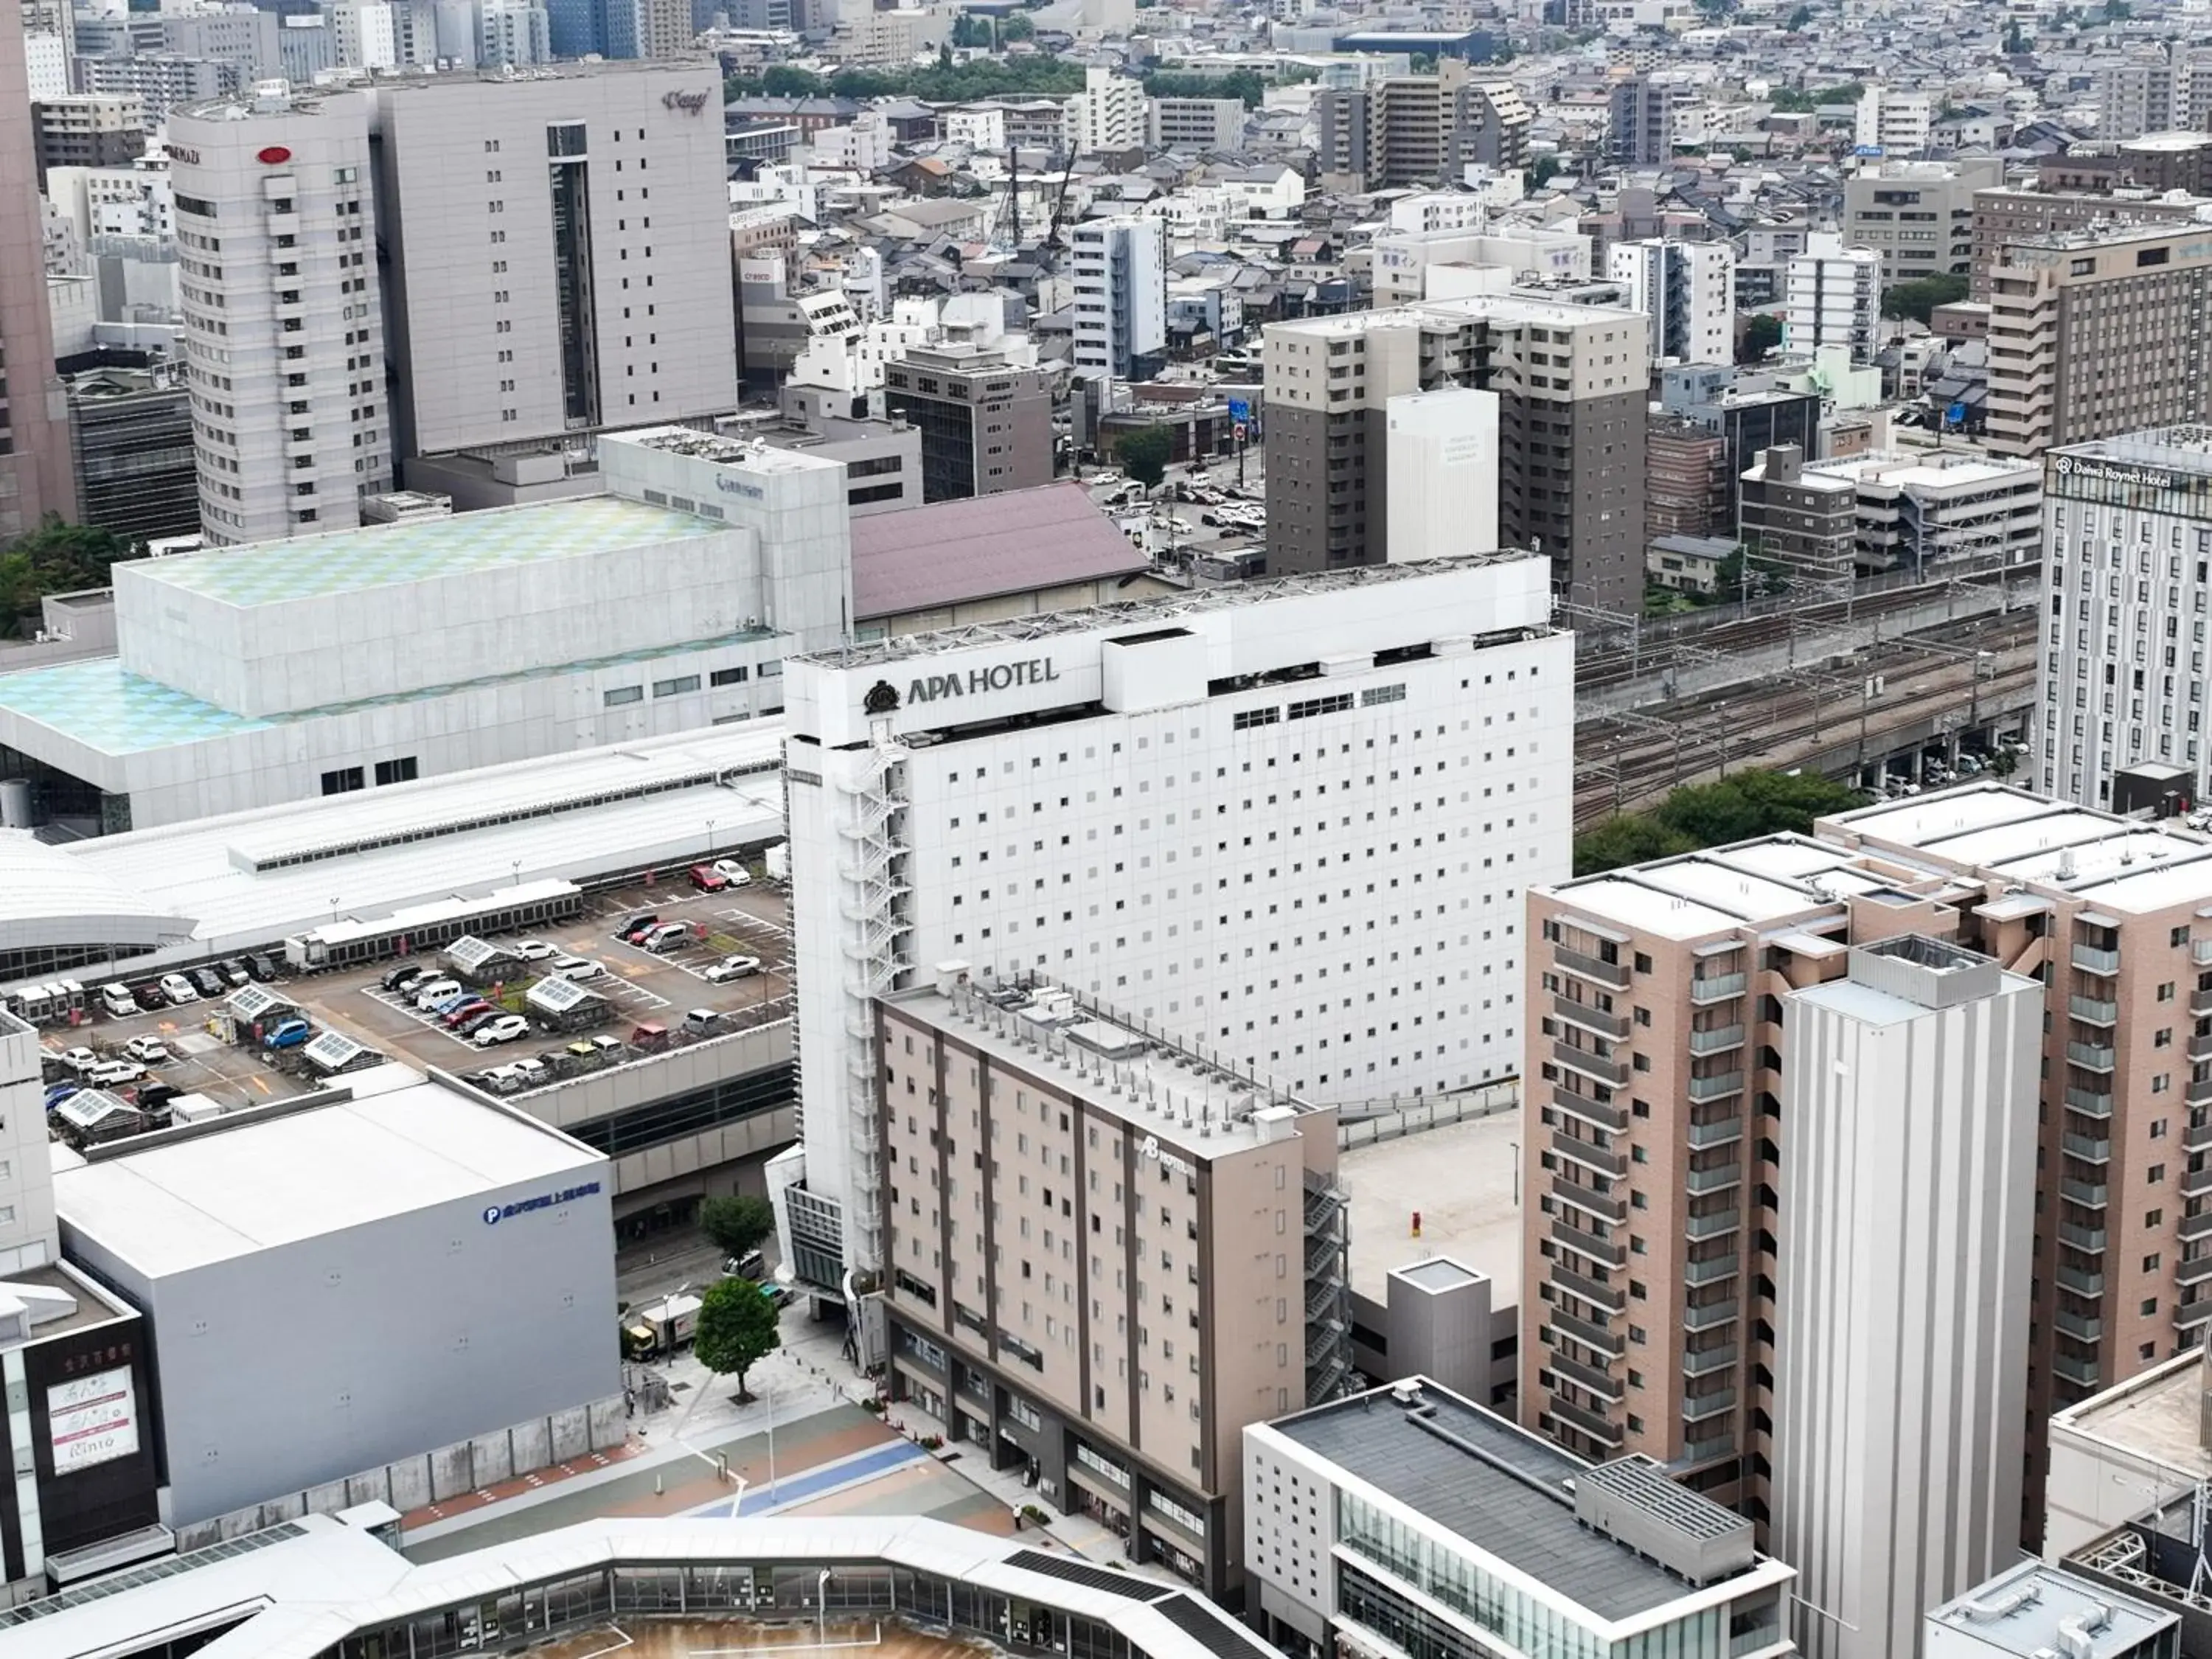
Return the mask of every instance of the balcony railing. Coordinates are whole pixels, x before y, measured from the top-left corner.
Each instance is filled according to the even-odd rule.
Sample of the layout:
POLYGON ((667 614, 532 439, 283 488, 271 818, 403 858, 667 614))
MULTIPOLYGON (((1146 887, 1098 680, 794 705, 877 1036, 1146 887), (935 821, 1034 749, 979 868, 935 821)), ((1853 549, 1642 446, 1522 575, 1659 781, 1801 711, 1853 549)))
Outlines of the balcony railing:
POLYGON ((1718 1121, 1704 1123, 1692 1122, 1686 1127, 1687 1145, 1694 1150, 1702 1150, 1733 1143, 1742 1139, 1743 1127, 1741 1119, 1728 1119, 1718 1121))
POLYGON ((1737 1276, 1740 1272, 1740 1263, 1734 1255, 1688 1262, 1684 1265, 1683 1278, 1685 1284, 1694 1285, 1719 1282, 1737 1276))
POLYGON ((1718 1098, 1729 1094, 1741 1092, 1743 1085, 1743 1073, 1740 1071, 1702 1076, 1692 1076, 1686 1080, 1686 1091, 1692 1101, 1700 1103, 1718 1098))
POLYGON ((1625 1085, 1629 1077, 1629 1067, 1621 1060, 1601 1056, 1592 1051, 1563 1042, 1553 1044, 1553 1056, 1555 1061, 1615 1087, 1625 1085))
POLYGON ((2184 1259, 2177 1263, 2177 1281, 2183 1285, 2191 1285, 2212 1279, 2212 1253, 2193 1259, 2184 1259))
POLYGON ((1619 1358, 1625 1354, 1626 1344, 1625 1334, 1608 1330, 1603 1327, 1553 1308, 1546 1312, 1545 1319, 1558 1332, 1590 1348, 1619 1358))
MULTIPOLYGON (((2185 1150, 2191 1153, 2212 1150, 2212 1119, 2202 1124, 2191 1124, 2185 1127, 2182 1141, 2185 1150)), ((2192 1090, 2198 1087, 2212 1088, 2212 1080, 2203 1085, 2192 1085, 2192 1090)))
POLYGON ((1601 1194, 1586 1186, 1577 1186, 1555 1176, 1550 1188, 1556 1203, 1601 1218, 1616 1226, 1626 1222, 1628 1208, 1626 1194, 1622 1193, 1601 1194))
POLYGON ((2094 1388, 2100 1380, 2100 1369, 2094 1361, 2079 1359, 2062 1354, 2053 1356, 2051 1363, 2053 1373, 2069 1381, 2085 1387, 2094 1388))
POLYGON ((2086 1182, 2069 1178, 2062 1178, 2060 1184, 2061 1194, 2069 1200, 2087 1207, 2100 1208, 2106 1206, 2108 1188, 2105 1184, 2086 1182))
POLYGON ((2069 996, 2069 1011, 2071 1017, 2086 1024, 2111 1027, 2117 1024, 2118 1007, 2117 1001, 2095 1000, 2078 994, 2069 996))
POLYGON ((2057 1229, 2060 1238, 2069 1245, 2085 1253, 2101 1254, 2106 1246, 2106 1231, 2101 1228, 2087 1228, 2061 1221, 2057 1229))
POLYGON ((1626 1239, 1604 1239, 1555 1218, 1551 1230, 1553 1237, 1558 1243, 1613 1269, 1625 1268, 1627 1258, 1626 1239))
POLYGON ((2178 1328, 2189 1330, 2212 1320, 2212 1296, 2178 1304, 2174 1314, 2174 1322, 2178 1328))
POLYGON ((1736 1391, 1730 1387, 1707 1394, 1686 1396, 1683 1401, 1682 1415, 1685 1422, 1695 1422, 1705 1420, 1733 1407, 1736 1402, 1736 1391))
POLYGON ((1704 1169, 1692 1169, 1686 1172, 1685 1179, 1686 1190, 1694 1195, 1720 1191, 1741 1183, 1741 1169, 1740 1164, 1732 1163, 1704 1169))
POLYGON ((2091 1163, 2109 1163, 2111 1152, 2111 1141, 2106 1138, 2094 1138, 2069 1133, 2062 1136, 2062 1146, 2066 1153, 2091 1163))
POLYGON ((1574 1139, 1555 1130, 1550 1139, 1553 1152, 1616 1178, 1623 1176, 1626 1173, 1627 1159, 1625 1153, 1601 1148, 1589 1141, 1574 1139))
POLYGON ((1548 1357, 1547 1364, 1556 1375, 1601 1398, 1617 1403, 1625 1397, 1626 1389, 1623 1382, 1610 1376, 1604 1370, 1554 1352, 1548 1357))
POLYGON ((2108 1073, 2114 1069, 2116 1050, 2110 1044, 2094 1044, 2070 1040, 2067 1046, 2067 1057, 2069 1063, 2087 1070, 2108 1073))
POLYGON ((1729 1342, 1705 1349, 1689 1351, 1684 1354, 1683 1370, 1686 1376, 1700 1376, 1733 1367, 1738 1357, 1739 1350, 1737 1344, 1729 1342))
POLYGON ((1596 1306, 1603 1308, 1618 1316, 1625 1311, 1627 1298, 1626 1285, 1603 1284, 1554 1261, 1551 1266, 1550 1277, 1554 1285, 1596 1306))
POLYGON ((2197 1197, 2212 1194, 2212 1164, 2203 1168, 2185 1170, 2179 1177, 2179 1189, 2184 1197, 2197 1197))
POLYGON ((2061 1264, 2055 1271, 2056 1280, 2061 1287, 2078 1296, 2091 1298, 2101 1297, 2105 1286, 2105 1275, 2100 1272, 2087 1272, 2061 1264))
POLYGON ((1686 1329, 1692 1331, 1706 1330, 1733 1322, 1740 1316, 1741 1309, 1736 1302, 1729 1300, 1704 1304, 1689 1304, 1684 1309, 1683 1322, 1686 1329))
POLYGON ((2113 1109, 2112 1095, 2109 1090, 2093 1091, 2069 1085, 2064 1093, 2065 1104, 2071 1109, 2094 1118, 2110 1119, 2113 1109))
POLYGON ((2053 1313, 2053 1322, 2056 1328, 2078 1341, 2093 1344, 2101 1339, 2102 1322, 2099 1317, 2081 1316, 2062 1310, 2053 1313))
POLYGON ((2120 963, 2119 951, 2076 943, 2071 948, 2070 959, 2076 969, 2100 975, 2117 975, 2120 963))
POLYGON ((1741 1047, 1744 1040, 1744 1027, 1740 1023, 1726 1026, 1690 1030, 1688 1036, 1688 1046, 1692 1054, 1703 1055, 1741 1047))
POLYGON ((1624 1443, 1625 1431, 1622 1426, 1594 1412, 1554 1395, 1547 1399, 1546 1408, 1561 1422, 1601 1444, 1617 1448, 1624 1443))
POLYGON ((1618 988, 1626 988, 1630 981, 1629 969, 1617 963, 1609 963, 1563 945, 1556 945, 1553 953, 1555 965, 1566 971, 1618 988))
POLYGON ((1553 1000, 1554 1012, 1559 1018, 1615 1041, 1624 1038, 1629 1034, 1631 1023, 1627 1016, 1607 1012, 1588 1003, 1554 994, 1553 1000))
POLYGON ((1560 1085, 1553 1091, 1553 1103, 1556 1109, 1615 1133, 1624 1132, 1628 1126, 1629 1114, 1626 1107, 1600 1103, 1560 1085))
POLYGON ((2177 1235, 2185 1240, 2193 1240, 2212 1236, 2212 1209, 2203 1212, 2181 1216, 2177 1224, 2177 1235))
POLYGON ((1693 977, 1690 982, 1689 999, 1692 1004, 1702 1006, 1741 994, 1746 988, 1748 977, 1743 971, 1693 977))
POLYGON ((1741 1224, 1740 1212, 1734 1209, 1701 1214, 1689 1214, 1685 1217, 1684 1230, 1686 1237, 1692 1240, 1702 1240, 1720 1237, 1739 1230, 1741 1224))

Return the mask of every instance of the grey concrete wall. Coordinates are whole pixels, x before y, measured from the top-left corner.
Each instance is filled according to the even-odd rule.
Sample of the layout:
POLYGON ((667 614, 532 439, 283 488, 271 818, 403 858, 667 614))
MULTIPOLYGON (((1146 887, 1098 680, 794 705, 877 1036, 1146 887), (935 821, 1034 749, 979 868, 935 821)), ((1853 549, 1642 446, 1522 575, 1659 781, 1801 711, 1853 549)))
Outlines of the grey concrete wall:
POLYGON ((434 1447, 424 1501, 477 1485, 471 1440, 533 1419, 553 1419, 554 1462, 590 1445, 586 1402, 620 1397, 609 1165, 593 1159, 565 1172, 204 1267, 155 1277, 112 1258, 72 1229, 71 1251, 139 1304, 154 1331, 171 1524, 189 1524, 407 1460, 434 1447), (484 1208, 594 1181, 598 1193, 486 1224, 484 1208))

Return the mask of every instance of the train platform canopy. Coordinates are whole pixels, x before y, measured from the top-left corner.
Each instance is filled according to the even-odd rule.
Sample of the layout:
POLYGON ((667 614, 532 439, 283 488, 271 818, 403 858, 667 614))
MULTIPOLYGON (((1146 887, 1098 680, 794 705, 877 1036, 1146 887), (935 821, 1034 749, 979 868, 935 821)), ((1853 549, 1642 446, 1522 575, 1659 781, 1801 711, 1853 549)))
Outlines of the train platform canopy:
MULTIPOLYGON (((0 831, 0 965, 12 949, 107 949, 120 970, 133 974, 246 951, 279 948, 287 938, 318 928, 380 926, 397 913, 453 899, 684 863, 711 846, 728 852, 781 839, 783 720, 770 717, 55 847, 0 831)), ((0 966, 0 988, 15 980, 0 966)))

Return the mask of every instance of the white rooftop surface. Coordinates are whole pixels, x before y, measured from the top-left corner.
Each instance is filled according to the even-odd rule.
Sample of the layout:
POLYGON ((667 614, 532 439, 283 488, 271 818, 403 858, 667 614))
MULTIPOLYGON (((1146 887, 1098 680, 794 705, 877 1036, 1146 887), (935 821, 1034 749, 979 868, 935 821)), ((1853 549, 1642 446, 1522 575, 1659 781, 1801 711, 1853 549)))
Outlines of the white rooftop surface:
MULTIPOLYGON (((1220 1639, 1205 1643, 1148 1602, 1010 1564, 1030 1543, 921 1516, 758 1517, 738 1521, 631 1517, 593 1521, 415 1566, 369 1535, 327 1516, 312 1516, 290 1524, 297 1534, 253 1548, 258 1536, 214 1547, 209 1564, 100 1594, 98 1583, 72 1594, 80 1599, 11 1625, 0 1619, 9 1659, 69 1659, 142 1647, 149 1632, 193 1631, 246 1610, 252 1615, 198 1650, 208 1659, 313 1659, 355 1631, 399 1621, 510 1588, 617 1562, 885 1561, 1054 1606, 1109 1625, 1157 1659, 1206 1659, 1243 1650, 1257 1656, 1271 1651, 1223 1613, 1220 1639)), ((1133 1581, 1164 1596, 1196 1597, 1169 1585, 1133 1581)))
POLYGON ((1601 876, 1576 882, 1556 890, 1559 902, 1571 910, 1656 936, 1678 939, 1697 938, 1741 926, 1739 917, 1619 876, 1601 876))
POLYGON ((1996 783, 1977 783, 1930 796, 1921 797, 1898 803, 1879 804, 1838 815, 1835 823, 1856 831, 1903 845, 1919 847, 1940 838, 2051 811, 2051 803, 1996 783))
POLYGON ((2005 875, 2020 880, 2058 881, 2060 865, 2070 856, 2074 875, 2067 880, 2077 887, 2083 879, 2117 877, 2185 861, 2195 861, 2208 888, 2212 888, 2212 868, 2204 862, 2212 848, 2199 841, 2145 828, 2134 828, 2069 848, 2053 848, 2003 860, 1998 866, 2005 875))
POLYGON ((1884 1026, 1902 1024, 1933 1012, 1922 1006, 1848 978, 1832 981, 1792 994, 1789 1000, 1825 1007, 1865 1024, 1884 1026))
POLYGON ((1852 479, 1882 483, 1931 491, 2004 482, 2032 480, 2040 485, 2040 470, 2037 463, 2020 460, 2005 461, 1986 457, 1954 455, 1948 465, 1917 462, 1892 452, 1878 454, 1805 463, 1808 475, 1816 466, 1820 471, 1852 479))
MULTIPOLYGON (((605 871, 669 862, 781 837, 783 721, 774 717, 653 739, 42 849, 41 867, 82 870, 86 916, 114 914, 125 890, 138 910, 178 917, 183 943, 131 969, 270 945, 294 933, 353 915, 371 921, 405 906, 549 878, 582 878, 605 871), (287 854, 417 834, 435 825, 483 822, 478 826, 257 871, 249 866, 287 854), (636 794, 657 781, 697 775, 725 779, 636 794), (629 798, 593 803, 592 796, 619 792, 629 798), (732 776, 729 769, 758 765, 769 769, 732 776), (566 811, 535 811, 565 800, 566 811)), ((0 938, 10 937, 20 916, 38 917, 58 908, 43 886, 0 880, 0 938)))
POLYGON ((257 1121, 237 1121, 216 1132, 56 1170, 55 1189, 58 1214, 152 1277, 182 1272, 268 1248, 280 1247, 518 1183, 544 1180, 599 1164, 599 1155, 522 1114, 477 1103, 458 1092, 420 1079, 410 1085, 257 1121))
POLYGON ((1723 855, 1730 865, 1781 880, 1800 880, 1817 872, 1831 870, 1851 861, 1856 855, 1840 848, 1796 836, 1778 836, 1762 841, 1746 843, 1727 848, 1723 855))
POLYGON ((1694 855, 1642 870, 1638 879, 1751 922, 1768 921, 1818 908, 1822 900, 1802 886, 1770 879, 1739 866, 1725 854, 1713 856, 1694 855))
POLYGON ((0 951, 75 943, 82 934, 82 918, 96 915, 108 924, 118 939, 149 944, 179 932, 180 923, 162 904, 149 900, 142 884, 118 879, 114 874, 71 860, 60 850, 36 841, 28 831, 0 830, 0 951))
POLYGON ((1515 1146, 1522 1140, 1520 1112, 1507 1111, 1346 1151, 1340 1157, 1339 1179, 1350 1193, 1350 1267, 1353 1290, 1376 1301, 1385 1301, 1389 1272, 1425 1260, 1446 1255, 1490 1279, 1492 1310, 1519 1304, 1522 1213, 1513 1204, 1515 1146), (1417 1210, 1422 1218, 1422 1237, 1411 1237, 1411 1218, 1417 1210))
POLYGON ((2212 864, 2202 858, 2116 872, 2106 880, 2074 885, 2070 891, 2094 908, 2114 912, 2148 913, 2212 900, 2212 864))
POLYGON ((2075 807, 2060 805, 2037 816, 1949 835, 1935 835, 1921 843, 1926 850, 1946 859, 1981 866, 1993 866, 2045 851, 2090 843, 2124 830, 2126 821, 2075 807))

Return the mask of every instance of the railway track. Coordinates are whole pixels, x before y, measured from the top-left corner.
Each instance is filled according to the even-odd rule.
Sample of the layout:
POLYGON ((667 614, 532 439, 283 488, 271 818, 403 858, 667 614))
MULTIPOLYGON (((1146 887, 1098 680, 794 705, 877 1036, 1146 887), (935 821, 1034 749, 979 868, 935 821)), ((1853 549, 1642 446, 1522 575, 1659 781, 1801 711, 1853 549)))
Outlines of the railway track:
MULTIPOLYGON (((1575 827, 1580 831, 1613 814, 1652 804, 1674 786, 1734 765, 1788 765, 1858 732, 1863 714, 1870 736, 1888 732, 1899 714, 1969 704, 1977 698, 1977 663, 1959 656, 1950 641, 1920 641, 1908 635, 1863 653, 1848 684, 1786 682, 1759 690, 1741 685, 1682 698, 1643 710, 1633 719, 1595 718, 1578 726, 1575 827), (1863 695, 1863 678, 1882 676, 1885 690, 1869 702, 1863 695)), ((1983 630, 1977 641, 1991 653, 1990 673, 1978 681, 1978 696, 1994 702, 2033 684, 2037 612, 2024 610, 2001 629, 1983 630)), ((1884 752, 1886 742, 1868 746, 1870 755, 1884 752)))

